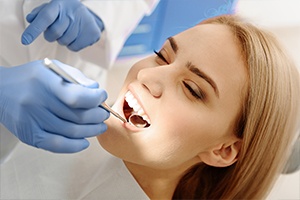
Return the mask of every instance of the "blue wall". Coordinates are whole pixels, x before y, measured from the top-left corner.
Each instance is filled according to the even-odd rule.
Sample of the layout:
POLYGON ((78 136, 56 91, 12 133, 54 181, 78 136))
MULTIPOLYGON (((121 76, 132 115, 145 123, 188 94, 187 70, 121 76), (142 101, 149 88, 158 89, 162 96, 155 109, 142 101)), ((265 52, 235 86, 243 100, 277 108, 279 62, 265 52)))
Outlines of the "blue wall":
POLYGON ((119 57, 151 53, 154 50, 159 50, 167 38, 185 30, 195 25, 204 19, 223 14, 229 14, 234 12, 235 5, 237 0, 160 0, 160 1, 153 13, 149 16, 144 17, 133 33, 128 39, 119 55, 119 57))

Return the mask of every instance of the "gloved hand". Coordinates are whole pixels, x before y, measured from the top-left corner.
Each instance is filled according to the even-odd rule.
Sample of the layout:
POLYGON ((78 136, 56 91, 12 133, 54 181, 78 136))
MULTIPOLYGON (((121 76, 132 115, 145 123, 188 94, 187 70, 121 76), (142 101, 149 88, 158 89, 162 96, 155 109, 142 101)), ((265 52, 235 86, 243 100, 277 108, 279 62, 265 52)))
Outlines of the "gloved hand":
POLYGON ((80 151, 88 147, 90 143, 84 138, 95 136, 106 131, 107 127, 103 121, 109 117, 109 113, 105 110, 98 106, 107 99, 107 93, 102 89, 98 89, 98 84, 88 79, 76 69, 57 61, 53 61, 70 73, 75 76, 76 80, 80 79, 82 84, 86 84, 88 87, 83 86, 66 82, 59 76, 44 66, 41 61, 35 61, 19 66, 10 68, 0 67, 0 122, 18 138, 26 144, 54 152, 61 153, 72 153, 80 151))
POLYGON ((104 29, 104 25, 101 19, 97 16, 85 6, 78 0, 52 0, 51 2, 43 4, 40 6, 34 9, 31 13, 27 15, 26 19, 30 24, 26 29, 22 35, 22 39, 21 40, 23 44, 27 45, 31 43, 44 31, 44 36, 47 41, 52 42, 57 40, 59 44, 66 46, 73 51, 78 51, 97 42, 100 39, 101 33, 104 29))

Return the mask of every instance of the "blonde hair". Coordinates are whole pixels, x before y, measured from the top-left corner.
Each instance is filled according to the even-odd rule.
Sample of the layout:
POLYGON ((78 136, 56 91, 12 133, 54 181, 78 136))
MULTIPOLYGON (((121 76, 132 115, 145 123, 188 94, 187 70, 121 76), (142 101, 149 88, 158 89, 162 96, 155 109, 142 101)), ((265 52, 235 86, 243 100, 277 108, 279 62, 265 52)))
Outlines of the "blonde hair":
POLYGON ((269 33, 254 26, 233 15, 224 15, 202 21, 201 24, 222 24, 230 27, 236 38, 240 46, 242 55, 248 72, 249 80, 249 87, 246 92, 246 96, 240 118, 236 125, 236 135, 242 139, 243 143, 236 163, 226 168, 220 168, 212 167, 202 163, 191 168, 181 179, 173 195, 173 199, 264 199, 269 192, 278 176, 283 169, 285 162, 290 152, 290 148, 295 137, 297 126, 299 119, 299 101, 300 97, 299 90, 299 74, 295 66, 274 37, 269 33))

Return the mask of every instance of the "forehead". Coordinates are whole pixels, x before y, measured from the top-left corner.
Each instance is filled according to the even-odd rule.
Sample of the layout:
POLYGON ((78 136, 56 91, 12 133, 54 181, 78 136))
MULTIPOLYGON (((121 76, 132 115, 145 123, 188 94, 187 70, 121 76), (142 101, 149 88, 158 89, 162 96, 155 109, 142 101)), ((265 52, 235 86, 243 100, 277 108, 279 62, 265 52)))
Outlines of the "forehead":
POLYGON ((227 25, 217 24, 200 24, 189 29, 175 36, 176 40, 183 45, 186 44, 191 45, 195 47, 197 45, 207 45, 213 47, 218 47, 221 45, 227 45, 222 48, 223 49, 227 46, 236 46, 237 42, 232 31, 231 30, 227 25))

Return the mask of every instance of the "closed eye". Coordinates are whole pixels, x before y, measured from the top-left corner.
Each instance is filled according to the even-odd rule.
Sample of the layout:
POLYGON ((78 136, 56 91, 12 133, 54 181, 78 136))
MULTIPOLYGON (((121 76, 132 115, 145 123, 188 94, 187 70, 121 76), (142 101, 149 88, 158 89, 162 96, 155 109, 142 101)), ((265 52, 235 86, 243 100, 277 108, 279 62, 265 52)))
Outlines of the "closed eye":
POLYGON ((197 99, 202 100, 206 99, 205 98, 205 94, 201 91, 200 90, 200 89, 197 91, 194 90, 189 84, 184 81, 183 82, 184 86, 187 88, 192 95, 193 96, 197 99))
POLYGON ((161 53, 162 52, 158 52, 154 50, 153 49, 154 52, 158 57, 159 58, 166 63, 169 64, 167 60, 165 58, 161 53))

